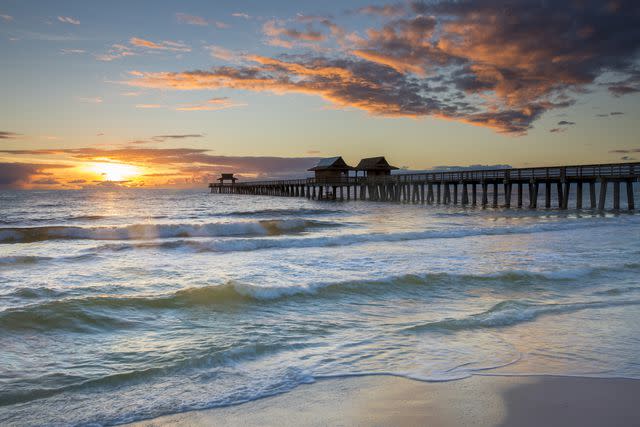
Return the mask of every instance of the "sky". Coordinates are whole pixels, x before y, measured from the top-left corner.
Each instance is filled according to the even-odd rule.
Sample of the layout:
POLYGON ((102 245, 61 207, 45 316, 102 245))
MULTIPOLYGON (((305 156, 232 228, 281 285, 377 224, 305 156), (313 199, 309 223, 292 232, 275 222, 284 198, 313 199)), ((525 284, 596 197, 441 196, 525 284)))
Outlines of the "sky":
POLYGON ((58 1, 0 0, 0 188, 55 189, 203 186, 222 172, 236 172, 244 179, 302 176, 319 158, 341 155, 352 165, 364 157, 383 155, 394 165, 419 171, 436 167, 504 164, 516 167, 634 161, 640 159, 640 2, 628 0, 551 0, 371 1, 119 1, 58 1))

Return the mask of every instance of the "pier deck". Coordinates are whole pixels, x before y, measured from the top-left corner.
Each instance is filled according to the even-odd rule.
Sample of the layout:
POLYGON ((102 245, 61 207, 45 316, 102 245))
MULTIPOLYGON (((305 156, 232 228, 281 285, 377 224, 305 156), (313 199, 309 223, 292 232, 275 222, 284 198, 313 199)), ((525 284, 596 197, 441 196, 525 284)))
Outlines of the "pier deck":
POLYGON ((544 167, 412 173, 399 173, 388 176, 366 177, 346 177, 328 180, 312 178, 231 183, 213 183, 209 185, 212 193, 297 197, 320 200, 363 200, 385 202, 473 206, 551 208, 553 192, 556 196, 552 207, 568 210, 570 195, 574 192, 575 209, 587 208, 603 210, 610 205, 615 210, 619 210, 621 205, 621 187, 624 183, 626 194, 626 209, 635 210, 633 182, 640 181, 640 162, 628 163, 544 167), (607 191, 612 186, 611 203, 607 203, 607 191), (539 197, 543 195, 543 202, 539 205, 539 197))

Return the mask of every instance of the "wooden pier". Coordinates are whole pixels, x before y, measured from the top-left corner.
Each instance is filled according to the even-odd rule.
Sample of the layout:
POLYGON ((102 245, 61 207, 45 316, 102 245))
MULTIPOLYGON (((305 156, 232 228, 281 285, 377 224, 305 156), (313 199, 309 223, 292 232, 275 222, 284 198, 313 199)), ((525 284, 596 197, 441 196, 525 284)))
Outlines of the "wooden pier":
POLYGON ((621 191, 623 184, 626 191, 626 209, 635 210, 633 183, 640 181, 640 162, 610 164, 482 170, 467 170, 442 172, 404 173, 382 176, 353 177, 349 176, 327 179, 320 178, 243 182, 226 184, 222 182, 209 184, 212 193, 296 197, 318 200, 359 200, 419 204, 435 204, 490 207, 547 208, 568 209, 571 193, 577 210, 585 208, 603 210, 610 205, 615 210, 621 209, 621 191), (607 204, 609 187, 612 187, 611 202, 607 204))

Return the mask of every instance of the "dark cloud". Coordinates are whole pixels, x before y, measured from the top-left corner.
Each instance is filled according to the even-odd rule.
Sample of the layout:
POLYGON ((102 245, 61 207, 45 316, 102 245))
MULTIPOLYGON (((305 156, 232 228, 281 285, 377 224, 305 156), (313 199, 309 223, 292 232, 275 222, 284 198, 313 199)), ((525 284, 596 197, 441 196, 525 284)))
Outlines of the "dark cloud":
POLYGON ((137 73, 129 85, 160 88, 213 90, 222 88, 283 93, 302 93, 321 97, 337 106, 360 109, 376 115, 414 117, 429 116, 489 127, 504 133, 523 134, 548 110, 572 106, 577 95, 585 91, 607 72, 621 76, 620 80, 606 84, 614 94, 631 93, 640 88, 637 68, 640 45, 640 3, 632 0, 551 2, 524 0, 506 3, 501 0, 436 1, 412 2, 407 9, 398 4, 378 5, 361 9, 361 13, 374 13, 383 17, 381 28, 369 28, 363 36, 351 34, 324 18, 307 19, 308 26, 303 29, 289 29, 281 21, 268 21, 263 29, 271 43, 283 47, 309 47, 311 53, 270 58, 254 56, 244 57, 255 64, 171 73, 137 73), (317 44, 326 40, 330 36, 334 37, 343 49, 330 55, 318 56, 317 44), (323 32, 311 26, 317 24, 323 26, 323 32))
POLYGON ((40 179, 39 179, 31 181, 32 184, 45 185, 56 185, 61 183, 57 180, 52 178, 42 178, 40 179))
POLYGON ((558 133, 565 132, 566 130, 566 128, 553 128, 549 130, 549 132, 554 133, 558 133))
POLYGON ((575 122, 568 121, 564 120, 557 122, 558 127, 559 126, 566 126, 575 125, 575 122))
POLYGON ((638 159, 628 156, 623 156, 619 159, 625 161, 634 161, 638 159))
POLYGON ((73 180, 66 182, 69 184, 83 184, 87 182, 86 180, 82 179, 75 179, 77 180, 73 180))
POLYGON ((630 153, 640 153, 640 148, 634 148, 630 149, 622 149, 610 150, 609 153, 627 154, 630 153))
POLYGON ((0 139, 14 139, 21 136, 22 135, 17 133, 5 131, 0 131, 0 139))
POLYGON ((48 175, 44 171, 48 169, 63 168, 69 167, 65 165, 53 164, 18 163, 0 163, 0 188, 16 188, 31 182, 33 176, 40 175, 48 175))
POLYGON ((612 116, 619 115, 623 115, 626 113, 622 112, 611 112, 610 115, 612 116))
POLYGON ((178 139, 197 138, 201 138, 205 136, 201 134, 174 134, 172 135, 163 135, 153 136, 152 139, 160 142, 164 141, 168 139, 178 139))

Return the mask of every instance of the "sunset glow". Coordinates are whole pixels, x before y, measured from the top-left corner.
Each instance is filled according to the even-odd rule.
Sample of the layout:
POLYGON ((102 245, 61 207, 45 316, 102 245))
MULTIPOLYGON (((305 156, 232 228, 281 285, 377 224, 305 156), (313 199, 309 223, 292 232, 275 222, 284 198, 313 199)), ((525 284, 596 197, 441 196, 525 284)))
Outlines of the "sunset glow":
POLYGON ((141 173, 141 169, 135 166, 126 164, 110 163, 95 163, 89 166, 89 170, 100 175, 107 181, 125 181, 140 175, 141 173))

